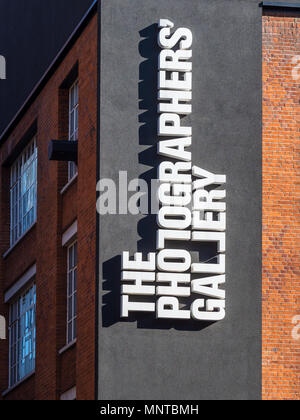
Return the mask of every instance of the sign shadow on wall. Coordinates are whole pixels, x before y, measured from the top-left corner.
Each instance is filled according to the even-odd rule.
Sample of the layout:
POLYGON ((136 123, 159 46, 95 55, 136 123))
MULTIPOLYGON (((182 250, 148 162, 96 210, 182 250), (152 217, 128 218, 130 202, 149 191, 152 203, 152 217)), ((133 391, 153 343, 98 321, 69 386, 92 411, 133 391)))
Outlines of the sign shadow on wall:
MULTIPOLYGON (((139 153, 139 164, 150 168, 138 177, 147 182, 149 191, 151 191, 151 180, 157 179, 158 166, 163 159, 159 160, 157 154, 157 99, 159 47, 157 43, 158 25, 154 24, 140 31, 141 40, 139 44, 139 51, 142 61, 139 67, 139 108, 141 112, 138 118, 139 124, 139 146, 147 147, 139 153)), ((121 322, 137 322, 137 328, 166 330, 173 329, 187 331, 200 331, 214 324, 214 322, 187 320, 168 320, 156 319, 154 313, 132 313, 128 319, 120 318, 121 278, 121 254, 103 263, 102 272, 104 281, 102 290, 107 293, 103 296, 102 319, 102 325, 106 328, 121 322)), ((157 226, 156 215, 151 213, 151 200, 149 200, 148 214, 139 221, 137 228, 140 239, 137 244, 137 251, 145 255, 156 250, 156 234, 157 226)), ((217 248, 211 244, 201 249, 201 259, 210 259, 217 254, 217 248)), ((173 248, 179 248, 183 246, 173 240, 173 248)), ((185 301, 188 310, 193 299, 185 301)))

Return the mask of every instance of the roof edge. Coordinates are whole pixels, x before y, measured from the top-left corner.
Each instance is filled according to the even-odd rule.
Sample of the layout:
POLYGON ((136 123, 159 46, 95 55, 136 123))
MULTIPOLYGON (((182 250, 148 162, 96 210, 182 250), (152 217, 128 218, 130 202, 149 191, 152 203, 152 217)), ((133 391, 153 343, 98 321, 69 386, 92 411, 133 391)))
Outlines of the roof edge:
POLYGON ((61 62, 65 57, 78 38, 81 34, 97 10, 98 0, 93 0, 93 2, 80 21, 65 43, 51 63, 41 78, 37 83, 31 92, 10 122, 0 135, 0 147, 6 141, 8 137, 32 104, 43 88, 49 80, 61 62))
POLYGON ((290 9, 300 9, 300 3, 296 3, 278 2, 268 2, 264 1, 260 3, 260 6, 264 8, 276 8, 283 9, 281 8, 290 9))

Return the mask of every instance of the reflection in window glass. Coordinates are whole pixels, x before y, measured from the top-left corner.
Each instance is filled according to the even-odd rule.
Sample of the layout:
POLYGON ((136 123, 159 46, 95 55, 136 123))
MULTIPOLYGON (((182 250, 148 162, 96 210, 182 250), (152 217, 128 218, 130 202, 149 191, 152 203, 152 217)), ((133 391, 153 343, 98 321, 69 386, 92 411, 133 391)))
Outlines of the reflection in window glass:
POLYGON ((9 339, 10 354, 9 355, 10 360, 9 367, 9 386, 11 387, 15 385, 29 374, 35 370, 35 353, 36 331, 35 323, 36 303, 36 287, 34 284, 28 291, 23 294, 10 306, 9 339))
POLYGON ((37 216, 37 151, 36 140, 34 139, 27 147, 11 167, 10 194, 10 243, 12 247, 24 233, 35 223, 37 216))

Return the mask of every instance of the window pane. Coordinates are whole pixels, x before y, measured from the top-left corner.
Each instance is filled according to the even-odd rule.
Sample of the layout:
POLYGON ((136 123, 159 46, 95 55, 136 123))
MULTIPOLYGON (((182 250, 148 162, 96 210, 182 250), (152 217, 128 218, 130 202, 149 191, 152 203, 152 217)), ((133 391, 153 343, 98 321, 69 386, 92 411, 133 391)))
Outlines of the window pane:
MULTIPOLYGON (((69 95, 69 140, 74 141, 78 140, 78 81, 73 84, 74 85, 70 88, 69 95)), ((76 175, 78 170, 76 164, 73 162, 69 162, 68 169, 68 175, 70 180, 76 175)))
POLYGON ((77 313, 77 294, 75 291, 74 298, 74 317, 76 317, 77 313))
POLYGON ((71 296, 73 293, 73 272, 71 272, 73 271, 69 272, 68 277, 69 277, 68 282, 68 296, 71 296))
POLYGON ((68 307, 67 312, 68 312, 67 321, 67 343, 69 343, 76 338, 76 328, 77 306, 77 242, 76 242, 68 248, 68 272, 67 303, 68 307))
POLYGON ((11 231, 11 246, 33 225, 36 220, 36 208, 37 170, 37 149, 35 139, 27 147, 19 157, 11 169, 10 211, 11 213, 10 217, 11 223, 10 229, 11 231))
POLYGON ((10 351, 10 386, 14 386, 15 384, 33 371, 35 367, 35 338, 36 334, 35 329, 35 319, 36 289, 34 284, 27 292, 20 296, 18 300, 10 306, 10 323, 9 327, 10 351))
POLYGON ((74 340, 77 336, 77 321, 78 320, 74 319, 73 326, 73 338, 74 340))
POLYGON ((68 321, 71 321, 73 317, 73 307, 72 298, 69 298, 68 303, 68 321))
POLYGON ((75 90, 74 88, 75 92, 75 96, 74 100, 75 100, 74 104, 77 105, 78 103, 78 92, 79 88, 78 81, 75 85, 75 90))
POLYGON ((77 269, 75 269, 74 272, 74 283, 73 290, 76 291, 77 289, 77 269))
POLYGON ((72 137, 74 132, 74 127, 75 115, 73 110, 70 114, 70 137, 72 137))
POLYGON ((68 270, 70 271, 73 267, 73 259, 72 248, 69 248, 68 255, 68 270))
POLYGON ((78 128, 78 106, 75 110, 74 115, 74 131, 77 132, 78 128))

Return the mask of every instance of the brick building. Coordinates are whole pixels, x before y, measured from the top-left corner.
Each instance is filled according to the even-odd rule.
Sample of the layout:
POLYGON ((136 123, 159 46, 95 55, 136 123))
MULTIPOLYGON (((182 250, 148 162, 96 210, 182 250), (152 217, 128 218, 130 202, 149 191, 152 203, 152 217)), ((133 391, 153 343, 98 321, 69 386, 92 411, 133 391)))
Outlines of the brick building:
MULTIPOLYGON (((73 400, 99 399, 101 384, 99 372, 107 370, 101 363, 102 342, 111 350, 111 357, 118 365, 118 356, 113 342, 100 334, 98 318, 102 305, 99 297, 104 275, 99 267, 99 220, 96 213, 96 185, 99 178, 99 118, 99 81, 100 44, 105 41, 99 37, 102 16, 98 14, 98 6, 94 3, 33 92, 0 138, 0 313, 8 322, 8 340, 0 340, 0 400, 73 400), (67 141, 79 141, 77 161, 49 161, 49 144, 50 140, 67 141)), ((258 10, 261 17, 263 60, 263 97, 262 208, 263 212, 262 263, 262 399, 299 399, 300 393, 299 339, 293 333, 298 326, 293 323, 299 313, 299 90, 300 74, 298 70, 300 50, 300 4, 266 4, 258 10)), ((113 264, 108 266, 115 275, 115 281, 120 282, 113 264)), ((151 329, 140 333, 146 336, 151 329)))
POLYGON ((12 359, 17 352, 11 347, 16 345, 14 338, 1 343, 1 393, 10 388, 9 393, 3 395, 3 399, 63 399, 66 391, 80 399, 95 399, 95 367, 96 271, 95 264, 96 242, 96 215, 95 211, 96 189, 97 77, 97 16, 95 6, 88 14, 28 102, 1 142, 1 248, 1 314, 12 321, 22 314, 20 299, 25 298, 29 290, 28 305, 24 310, 29 318, 33 316, 31 307, 36 304, 36 338, 33 331, 28 332, 28 351, 29 364, 15 368, 12 359), (51 139, 70 139, 82 139, 78 151, 78 170, 66 162, 48 162, 48 144, 51 139), (15 208, 20 197, 18 189, 20 176, 26 176, 30 195, 26 202, 26 209, 20 209, 20 217, 14 212, 10 221, 10 202, 15 208), (10 318, 11 305, 5 302, 11 294, 12 302, 18 305, 17 314, 10 318), (15 162, 19 165, 15 176, 11 178, 11 169, 15 162), (77 259, 83 261, 77 268, 77 259), (76 288, 76 276, 80 280, 76 288), (34 355, 36 339, 36 355, 34 355))
POLYGON ((263 398, 268 399, 299 399, 300 367, 299 342, 291 335, 291 322, 299 313, 299 148, 300 93, 299 86, 300 77, 296 67, 299 62, 300 42, 299 27, 300 23, 299 10, 275 9, 265 9, 263 19, 263 121, 264 125, 263 136, 263 330, 263 398))

